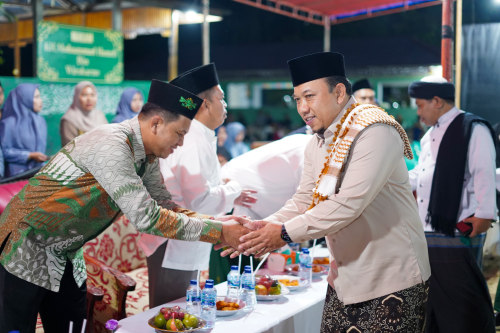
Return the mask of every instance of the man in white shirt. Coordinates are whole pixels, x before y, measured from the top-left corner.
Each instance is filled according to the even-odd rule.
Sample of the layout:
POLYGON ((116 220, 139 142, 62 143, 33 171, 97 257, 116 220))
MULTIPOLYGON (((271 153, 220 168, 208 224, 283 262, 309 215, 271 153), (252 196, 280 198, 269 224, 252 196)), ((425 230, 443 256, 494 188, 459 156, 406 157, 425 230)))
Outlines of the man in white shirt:
MULTIPOLYGON (((173 152, 167 159, 160 160, 160 168, 166 187, 171 194, 174 202, 186 208, 195 209, 200 213, 215 216, 230 212, 234 204, 238 205, 249 206, 255 202, 254 191, 242 190, 241 186, 235 181, 229 181, 224 184, 220 175, 220 166, 216 153, 216 138, 214 130, 222 124, 226 117, 226 103, 224 99, 224 93, 220 87, 214 63, 189 70, 170 82, 171 84, 189 91, 203 99, 203 103, 192 121, 189 131, 184 138, 184 144, 173 152)), ((154 250, 147 258, 148 264, 150 308, 184 296, 190 280, 196 278, 197 271, 207 268, 212 245, 200 242, 167 241, 160 239, 161 245, 154 250)))
POLYGON ((454 104, 454 85, 442 78, 426 77, 420 81, 412 83, 409 88, 409 95, 416 99, 417 113, 423 123, 431 127, 421 140, 421 154, 418 164, 410 173, 411 188, 416 191, 420 218, 426 232, 431 268, 429 299, 426 332, 494 332, 493 310, 487 286, 480 268, 485 235, 496 215, 495 190, 495 151, 491 126, 484 120, 474 115, 457 109, 454 104))
POLYGON ((235 205, 233 214, 239 216, 247 216, 253 219, 262 219, 272 214, 282 207, 287 200, 291 198, 296 191, 299 184, 304 162, 304 149, 313 136, 306 134, 294 134, 266 144, 234 158, 224 165, 221 170, 222 178, 235 180, 242 186, 256 191, 257 202, 250 207, 235 205))

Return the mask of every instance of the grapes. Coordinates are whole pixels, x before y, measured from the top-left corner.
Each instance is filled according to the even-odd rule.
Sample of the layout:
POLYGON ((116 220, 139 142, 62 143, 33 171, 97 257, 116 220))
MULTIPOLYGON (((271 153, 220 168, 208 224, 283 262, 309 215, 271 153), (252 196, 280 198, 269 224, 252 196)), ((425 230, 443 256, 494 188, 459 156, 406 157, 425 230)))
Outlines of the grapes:
POLYGON ((157 328, 182 331, 186 329, 189 329, 197 327, 199 322, 197 317, 193 315, 186 313, 178 306, 171 307, 173 308, 162 307, 159 312, 154 319, 154 323, 157 328))

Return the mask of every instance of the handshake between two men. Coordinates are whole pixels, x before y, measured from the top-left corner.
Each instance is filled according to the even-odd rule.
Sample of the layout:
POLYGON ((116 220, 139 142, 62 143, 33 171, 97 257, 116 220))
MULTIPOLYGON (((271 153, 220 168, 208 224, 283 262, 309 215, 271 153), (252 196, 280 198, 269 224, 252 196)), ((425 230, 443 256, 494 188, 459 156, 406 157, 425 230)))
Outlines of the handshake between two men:
POLYGON ((232 259, 240 255, 238 254, 253 255, 260 257, 267 253, 282 247, 287 243, 281 239, 282 224, 263 220, 252 220, 246 217, 227 215, 229 216, 217 217, 218 220, 223 222, 221 242, 214 247, 215 250, 226 248, 220 253, 223 257, 229 255, 232 259))

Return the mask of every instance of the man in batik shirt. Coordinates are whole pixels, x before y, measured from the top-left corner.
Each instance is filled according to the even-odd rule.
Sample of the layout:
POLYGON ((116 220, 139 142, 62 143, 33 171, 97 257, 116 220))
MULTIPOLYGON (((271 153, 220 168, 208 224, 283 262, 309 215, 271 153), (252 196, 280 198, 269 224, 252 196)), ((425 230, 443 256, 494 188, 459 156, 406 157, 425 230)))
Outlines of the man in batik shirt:
POLYGON ((10 202, 0 219, 0 333, 18 329, 22 332, 34 332, 37 315, 39 312, 46 332, 67 332, 71 320, 78 333, 85 317, 86 272, 82 246, 105 230, 119 214, 123 213, 139 231, 169 238, 194 241, 234 243, 232 239, 246 230, 238 225, 211 220, 206 216, 181 208, 171 201, 170 195, 163 184, 158 165, 158 157, 165 158, 178 146, 182 144, 191 122, 202 102, 196 95, 164 82, 153 80, 148 99, 139 116, 119 124, 105 125, 76 138, 59 151, 47 164, 10 202))

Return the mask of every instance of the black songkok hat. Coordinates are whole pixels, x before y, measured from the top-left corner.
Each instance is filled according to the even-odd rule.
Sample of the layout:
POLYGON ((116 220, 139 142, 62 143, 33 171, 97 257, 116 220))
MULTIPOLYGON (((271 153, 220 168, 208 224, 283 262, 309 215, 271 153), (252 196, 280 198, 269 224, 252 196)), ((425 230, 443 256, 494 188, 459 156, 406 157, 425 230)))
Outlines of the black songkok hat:
POLYGON ((358 90, 363 89, 373 89, 369 81, 365 78, 364 78, 355 82, 352 87, 352 91, 353 93, 358 90))
POLYGON ((288 61, 288 64, 292 79, 293 86, 297 86, 301 84, 321 78, 332 76, 341 76, 345 77, 344 59, 343 54, 331 52, 319 52, 292 59, 288 61))
POLYGON ((413 98, 426 99, 431 99, 436 96, 444 99, 451 100, 455 100, 455 88, 453 84, 448 82, 432 82, 418 81, 410 84, 408 91, 409 95, 413 98))
POLYGON ((170 82, 172 84, 176 86, 180 87, 193 93, 198 94, 211 88, 218 85, 219 83, 218 77, 214 63, 211 63, 206 65, 194 68, 182 74, 170 82))
POLYGON ((152 80, 150 87, 148 98, 148 102, 153 103, 166 110, 171 112, 180 114, 192 120, 201 106, 203 100, 199 98, 194 94, 188 91, 173 85, 169 83, 157 80, 152 80))

